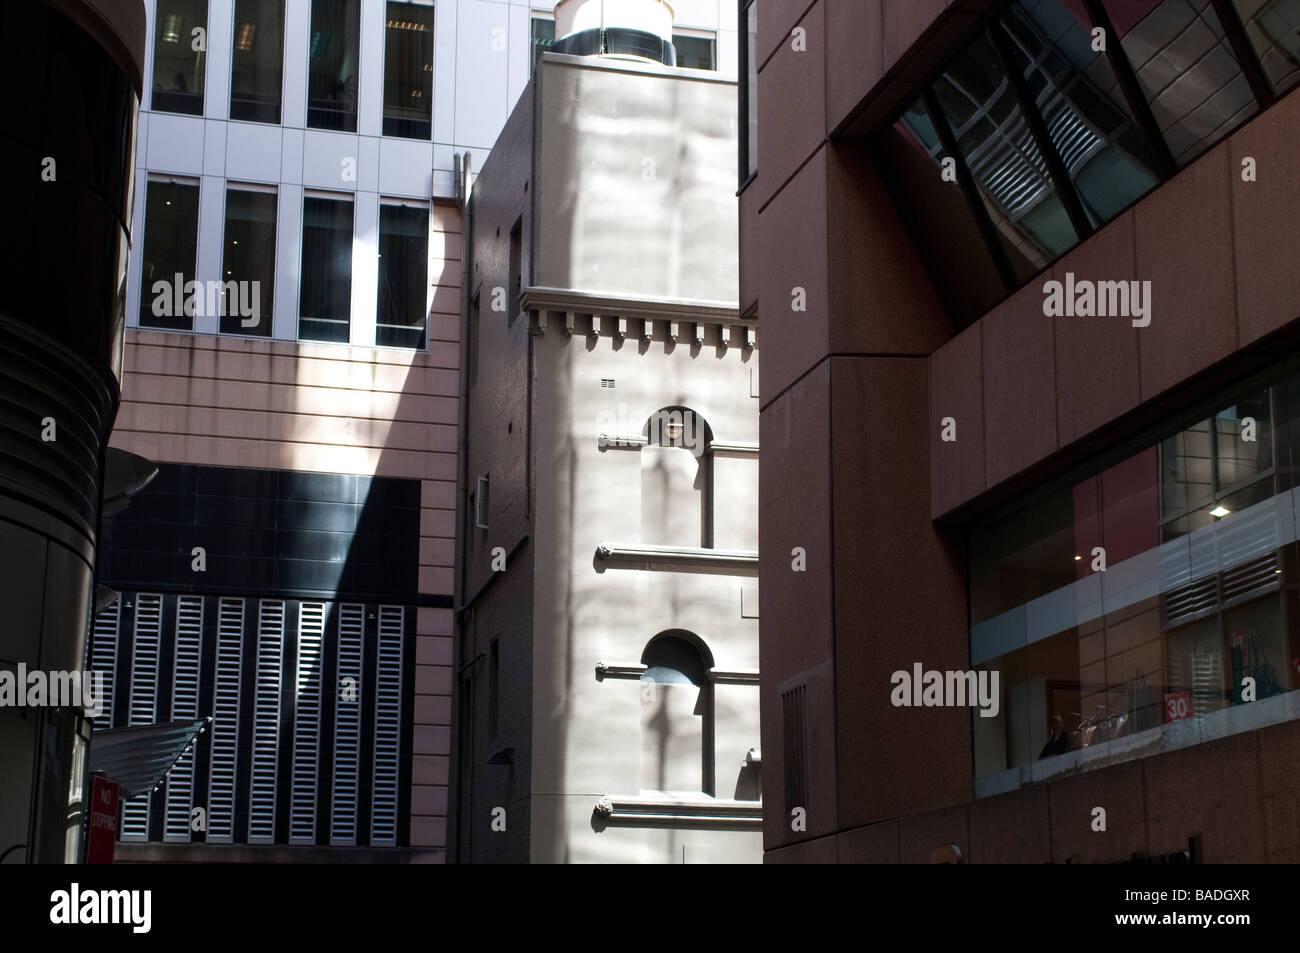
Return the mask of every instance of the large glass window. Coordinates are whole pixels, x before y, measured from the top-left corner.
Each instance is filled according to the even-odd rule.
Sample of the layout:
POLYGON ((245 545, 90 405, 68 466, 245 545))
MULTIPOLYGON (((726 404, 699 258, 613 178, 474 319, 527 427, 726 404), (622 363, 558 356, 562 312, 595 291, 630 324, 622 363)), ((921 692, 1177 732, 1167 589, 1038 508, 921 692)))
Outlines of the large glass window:
POLYGON ((1000 703, 997 717, 973 716, 977 794, 983 795, 1288 719, 1287 702, 1275 697, 1300 689, 1300 579, 1292 467, 1300 445, 1300 360, 1220 397, 1217 407, 1180 421, 1147 447, 1098 471, 1085 472, 971 528, 970 545, 971 654, 973 666, 999 672, 1000 703))
POLYGON ((973 176, 1000 243, 1018 278, 1025 281, 1078 241, 1078 235, 999 58, 990 37, 980 35, 950 65, 934 84, 934 94, 967 168, 973 176))
MULTIPOLYGON (((1016 0, 959 48, 896 122, 877 131, 874 154, 956 323, 967 325, 1187 164, 1300 79, 1296 53, 1300 46, 1300 1, 1200 0, 1016 0), (924 167, 899 144, 909 136, 917 139, 944 182, 957 185, 987 253, 936 256, 930 252, 950 244, 947 223, 957 212, 920 173, 908 175, 905 166, 924 167)), ((742 44, 742 64, 753 54, 742 44)))
POLYGON ((140 326, 191 331, 194 312, 201 300, 189 283, 195 279, 199 192, 199 185, 171 180, 150 180, 147 185, 140 300, 140 326))
POLYGON ((360 4, 355 0, 312 0, 309 46, 308 108, 307 123, 309 127, 355 132, 357 124, 357 82, 359 55, 359 30, 360 4))
POLYGON ((672 42, 676 52, 676 65, 680 67, 705 70, 716 70, 716 40, 711 37, 704 37, 682 34, 673 34, 672 42))
POLYGON ((1134 69, 1160 130, 1177 162, 1185 165, 1260 108, 1210 0, 1103 0, 1125 54, 1134 69))
POLYGON ((233 43, 230 119, 279 124, 281 106, 283 33, 283 0, 236 0, 233 43))
POLYGON ((432 135, 432 107, 434 7, 410 3, 388 2, 387 7, 384 77, 384 108, 383 135, 429 140, 432 135))
POLYGON ((270 336, 272 332, 272 311, 274 284, 277 210, 277 194, 273 191, 256 191, 233 186, 227 189, 222 274, 220 331, 224 333, 270 336))
POLYGON ((353 218, 353 202, 349 196, 323 196, 309 195, 304 198, 300 306, 299 339, 347 343, 350 331, 353 218))
POLYGON ((429 209, 425 206, 384 202, 380 207, 378 298, 376 336, 377 345, 420 349, 424 348, 427 311, 429 209))
POLYGON ((153 86, 151 104, 152 110, 199 115, 203 113, 207 34, 207 0, 157 0, 155 15, 153 86))

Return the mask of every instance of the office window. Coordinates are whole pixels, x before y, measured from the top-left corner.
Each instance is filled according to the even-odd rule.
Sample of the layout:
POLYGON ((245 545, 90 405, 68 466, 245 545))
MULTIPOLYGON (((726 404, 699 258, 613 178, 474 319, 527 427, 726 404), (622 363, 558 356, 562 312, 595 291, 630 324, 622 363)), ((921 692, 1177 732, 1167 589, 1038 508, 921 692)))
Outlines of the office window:
POLYGON ((432 134, 432 103, 434 7, 408 3, 388 2, 387 7, 384 77, 384 108, 383 135, 429 140, 432 134))
POLYGON ((140 326, 191 331, 194 311, 202 298, 196 295, 187 305, 187 284, 195 278, 199 191, 198 185, 164 180, 150 180, 147 185, 140 302, 140 326))
POLYGON ((1159 127, 1177 164, 1186 165, 1260 108, 1210 0, 1102 0, 1159 127))
POLYGON ((232 186, 227 189, 222 274, 220 332, 270 337, 272 330, 272 311, 275 261, 277 194, 273 191, 253 190, 232 186))
POLYGON ((359 30, 360 4, 355 0, 312 0, 308 56, 309 62, 307 126, 315 128, 356 132, 357 80, 359 56, 359 30))
POLYGON ((676 52, 676 65, 680 67, 705 70, 717 70, 715 38, 680 34, 673 34, 672 42, 676 52))
POLYGON ((304 198, 299 333, 300 340, 348 343, 350 328, 352 255, 354 206, 350 196, 309 195, 304 198))
POLYGON ((531 20, 531 67, 535 69, 542 53, 550 49, 555 40, 555 21, 552 19, 534 16, 531 20))
POLYGON ((152 110, 199 115, 203 113, 207 33, 207 0, 158 0, 156 7, 152 104, 152 110))
POLYGON ((1275 91, 1279 95, 1291 89, 1300 79, 1300 4, 1293 0, 1233 0, 1237 11, 1244 24, 1246 33, 1275 91))
POLYGON ((739 142, 740 158, 739 178, 741 189, 757 173, 757 121, 758 65, 756 56, 757 0, 739 0, 739 31, 741 39, 739 54, 739 73, 740 77, 739 96, 739 142))
POLYGON ((282 74, 283 30, 283 0, 236 0, 233 41, 230 119, 269 123, 280 123, 282 74))
POLYGON ((383 202, 380 207, 378 290, 376 341, 377 345, 422 349, 425 343, 426 314, 428 278, 428 245, 429 209, 425 206, 383 202))
POLYGON ((981 796, 1258 727, 1291 717, 1296 698, 1271 700, 1300 688, 1300 623, 1296 579, 1300 548, 1292 515, 1297 494, 1294 466, 1300 451, 1300 366, 1295 358, 1219 395, 1209 411, 1198 407, 1152 433, 1137 452, 1121 452, 1041 489, 970 526, 971 659, 978 669, 999 672, 999 712, 989 717, 973 717, 976 793, 981 796), (1254 678, 1254 701, 1243 692, 1244 678, 1254 678))

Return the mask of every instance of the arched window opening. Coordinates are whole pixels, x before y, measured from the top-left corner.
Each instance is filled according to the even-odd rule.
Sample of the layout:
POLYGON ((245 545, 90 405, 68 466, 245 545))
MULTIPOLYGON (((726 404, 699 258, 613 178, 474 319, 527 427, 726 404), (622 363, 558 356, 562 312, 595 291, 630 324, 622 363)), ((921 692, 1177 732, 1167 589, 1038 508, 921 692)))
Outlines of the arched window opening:
POLYGON ((642 791, 684 794, 712 793, 713 691, 707 675, 713 664, 712 655, 701 641, 690 633, 672 630, 654 637, 641 656, 646 669, 641 680, 641 771, 640 786, 642 791))
POLYGON ((642 479, 641 508, 642 543, 693 548, 711 546, 711 490, 712 462, 708 449, 712 434, 705 419, 687 407, 673 406, 661 409, 649 418, 643 431, 646 443, 641 452, 642 479))

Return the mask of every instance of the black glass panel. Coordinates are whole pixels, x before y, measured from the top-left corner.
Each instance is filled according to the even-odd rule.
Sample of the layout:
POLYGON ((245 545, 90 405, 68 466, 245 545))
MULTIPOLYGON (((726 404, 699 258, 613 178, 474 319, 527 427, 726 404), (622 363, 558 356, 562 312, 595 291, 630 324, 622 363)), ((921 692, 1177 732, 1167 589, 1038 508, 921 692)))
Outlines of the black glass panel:
POLYGON ((433 36, 434 24, 434 8, 430 6, 389 2, 387 8, 384 77, 384 110, 383 135, 430 140, 432 133, 433 36))
POLYGON ((277 194, 267 192, 255 192, 231 188, 227 192, 221 299, 221 332, 265 336, 271 336, 275 261, 277 194))
POLYGON ((199 115, 203 113, 207 36, 207 0, 157 0, 155 18, 153 84, 151 106, 152 110, 199 115))
POLYGON ((706 70, 716 70, 715 41, 711 38, 698 37, 674 34, 672 38, 672 43, 676 51, 676 66, 681 67, 706 70))
POLYGON ((283 0, 236 0, 233 42, 230 119, 272 123, 280 123, 283 40, 283 0))
POLYGON ((1254 49, 1275 91, 1280 94, 1294 87, 1300 79, 1300 0, 1233 0, 1254 49))
POLYGON ((357 0, 313 0, 311 29, 309 40, 308 127, 356 132, 357 84, 359 53, 359 26, 360 6, 357 0))
POLYGON ((379 270, 376 343, 380 345, 423 349, 425 339, 429 210, 423 207, 382 204, 380 208, 379 270))
POLYGON ((194 289, 185 287, 194 279, 196 260, 199 189, 194 185, 155 181, 148 184, 141 275, 140 326, 185 330, 192 330, 193 315, 201 299, 199 295, 189 295, 194 289))
POLYGON ((353 202, 308 196, 304 201, 304 217, 302 250, 299 339, 347 343, 349 339, 351 296, 353 202))

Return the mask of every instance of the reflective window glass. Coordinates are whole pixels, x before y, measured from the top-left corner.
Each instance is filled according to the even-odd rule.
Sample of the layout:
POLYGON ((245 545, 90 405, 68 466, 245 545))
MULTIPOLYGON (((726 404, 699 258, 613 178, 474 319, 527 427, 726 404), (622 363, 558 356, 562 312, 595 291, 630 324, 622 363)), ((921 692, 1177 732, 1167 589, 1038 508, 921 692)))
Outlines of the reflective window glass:
POLYGON ((232 187, 227 190, 221 290, 220 332, 270 337, 272 331, 272 311, 275 264, 277 193, 264 191, 252 191, 232 187))
POLYGON ((1257 103, 1210 0, 1103 0, 1127 57, 1135 71, 1159 127, 1177 164, 1186 165, 1259 109, 1257 103))
POLYGON ((197 302, 189 296, 193 289, 185 287, 195 278, 198 219, 199 189, 197 185, 152 180, 147 184, 140 301, 140 326, 191 331, 197 302))
POLYGON ((377 345, 420 349, 424 348, 427 300, 429 211, 427 207, 389 204, 380 205, 378 296, 376 339, 377 345))
POLYGON ((676 52, 676 65, 680 67, 705 70, 717 70, 715 51, 716 44, 713 38, 674 34, 671 39, 676 52))
POLYGON ((283 0, 236 0, 232 57, 230 119, 269 123, 280 123, 283 43, 283 0))
POLYGON ((151 106, 152 110, 199 115, 203 114, 205 68, 207 41, 207 0, 157 0, 155 16, 153 83, 151 106))
POLYGON ((348 343, 350 326, 353 220, 353 201, 349 198, 306 196, 304 200, 299 335, 302 340, 348 343))
POLYGON ((360 5, 358 0, 312 0, 312 15, 308 54, 309 67, 307 123, 308 127, 356 132, 356 124, 360 5))
POLYGON ((1295 86, 1300 79, 1300 0, 1233 0, 1251 43, 1275 91, 1280 95, 1295 86))
POLYGON ((383 135, 429 140, 432 134, 432 103, 434 7, 416 4, 388 2, 385 41, 383 135))

